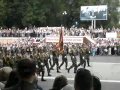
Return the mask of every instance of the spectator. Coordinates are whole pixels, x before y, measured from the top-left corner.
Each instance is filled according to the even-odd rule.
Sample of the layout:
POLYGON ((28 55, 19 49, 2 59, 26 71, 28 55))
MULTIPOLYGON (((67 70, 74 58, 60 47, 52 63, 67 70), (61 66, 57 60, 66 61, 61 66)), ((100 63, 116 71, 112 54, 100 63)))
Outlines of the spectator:
POLYGON ((37 90, 37 89, 34 83, 35 78, 36 66, 35 62, 33 61, 28 60, 30 59, 22 59, 24 60, 20 60, 17 65, 17 72, 20 78, 20 82, 16 85, 13 86, 9 88, 5 88, 4 90, 20 90, 18 89, 25 90, 37 90))
POLYGON ((8 67, 4 67, 0 69, 0 81, 6 81, 8 79, 9 75, 12 70, 12 68, 8 67))
POLYGON ((4 67, 3 66, 3 60, 0 60, 0 68, 4 67))
POLYGON ((101 90, 101 83, 99 78, 95 76, 93 76, 93 90, 101 90))
POLYGON ((6 84, 5 87, 6 88, 8 88, 14 85, 18 84, 18 83, 20 80, 16 71, 15 70, 11 71, 11 72, 8 79, 6 84))
POLYGON ((92 88, 92 76, 89 70, 83 69, 85 68, 82 68, 78 69, 76 74, 75 77, 74 86, 75 90, 91 90, 92 88))
POLYGON ((73 86, 69 84, 65 86, 60 90, 74 90, 73 86))
POLYGON ((4 88, 5 86, 1 81, 0 84, 0 90, 4 88))
POLYGON ((12 70, 12 68, 8 67, 4 67, 0 69, 0 89, 3 89, 5 87, 5 83, 8 78, 10 73, 12 70))
POLYGON ((67 78, 65 76, 61 75, 59 76, 57 76, 54 81, 52 89, 49 90, 60 90, 65 86, 68 84, 67 78))

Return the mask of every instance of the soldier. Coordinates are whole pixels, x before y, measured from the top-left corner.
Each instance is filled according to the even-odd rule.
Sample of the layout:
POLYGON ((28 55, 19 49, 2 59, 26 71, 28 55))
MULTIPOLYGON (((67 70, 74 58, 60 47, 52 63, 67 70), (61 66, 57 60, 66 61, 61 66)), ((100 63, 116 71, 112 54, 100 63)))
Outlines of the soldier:
POLYGON ((49 64, 48 63, 49 55, 47 51, 44 51, 43 53, 44 63, 45 67, 46 66, 48 74, 48 76, 51 76, 50 71, 49 64))
POLYGON ((70 53, 69 51, 71 59, 72 63, 72 64, 68 69, 68 74, 71 68, 72 69, 74 66, 74 73, 76 73, 77 68, 77 64, 76 53, 76 49, 73 45, 71 49, 70 47, 70 51, 69 49, 70 53))
POLYGON ((42 73, 41 81, 46 81, 44 78, 45 71, 44 64, 44 60, 43 62, 44 58, 43 60, 43 55, 44 54, 40 53, 36 56, 38 56, 37 60, 38 64, 38 72, 39 76, 41 71, 42 73))
POLYGON ((80 63, 76 66, 79 67, 80 65, 84 65, 84 69, 86 65, 85 56, 85 49, 81 47, 79 47, 79 53, 80 63))
POLYGON ((67 70, 68 63, 67 56, 67 51, 65 51, 65 48, 62 54, 62 61, 61 65, 60 63, 59 70, 64 63, 65 63, 65 69, 67 70))
POLYGON ((59 58, 58 60, 59 54, 57 50, 53 50, 52 52, 53 58, 53 65, 51 66, 51 70, 53 70, 53 68, 55 65, 56 63, 57 69, 57 73, 60 73, 59 68, 59 61, 58 63, 59 58))
POLYGON ((85 54, 86 52, 85 59, 87 60, 87 64, 89 68, 90 67, 90 63, 89 65, 90 61, 90 51, 88 47, 85 48, 85 54))
POLYGON ((11 55, 6 55, 8 56, 3 56, 3 66, 8 66, 12 68, 13 68, 14 63, 13 62, 13 61, 10 56, 11 55))

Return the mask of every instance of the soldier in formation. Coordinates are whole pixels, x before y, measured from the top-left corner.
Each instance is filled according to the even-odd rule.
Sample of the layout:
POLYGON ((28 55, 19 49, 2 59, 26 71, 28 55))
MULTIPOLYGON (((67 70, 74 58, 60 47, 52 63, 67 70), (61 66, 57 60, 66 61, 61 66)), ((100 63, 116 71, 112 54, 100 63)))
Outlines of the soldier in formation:
POLYGON ((86 64, 85 57, 85 49, 81 47, 79 47, 79 54, 78 54, 80 59, 80 63, 76 66, 78 67, 82 65, 83 65, 85 69, 86 64))
POLYGON ((68 63, 67 56, 67 52, 64 50, 61 54, 62 58, 62 62, 59 67, 60 70, 62 65, 63 67, 64 62, 65 64, 65 68, 67 71, 68 63))
POLYGON ((38 73, 39 77, 41 72, 42 73, 41 80, 42 81, 46 81, 44 78, 45 70, 44 65, 45 67, 44 60, 44 56, 42 50, 39 54, 38 52, 37 59, 38 69, 38 73))
POLYGON ((76 73, 77 69, 77 58, 76 60, 77 51, 75 46, 72 46, 69 51, 70 56, 71 58, 72 64, 68 69, 68 74, 70 71, 70 69, 74 68, 74 73, 76 73))
POLYGON ((57 73, 60 73, 60 70, 64 63, 65 63, 65 68, 69 73, 71 69, 74 68, 74 73, 76 73, 77 69, 80 65, 83 65, 85 69, 86 65, 87 62, 88 66, 90 66, 89 62, 91 61, 89 61, 90 55, 89 49, 88 47, 84 45, 78 49, 78 47, 73 45, 72 46, 68 48, 68 46, 64 47, 64 51, 61 53, 57 50, 53 48, 52 49, 48 48, 45 46, 46 47, 42 47, 26 46, 27 47, 23 46, 17 47, 18 46, 12 47, 13 48, 7 50, 6 47, 1 47, 0 50, 0 59, 4 60, 3 61, 3 65, 5 66, 9 66, 13 68, 15 68, 16 65, 18 60, 20 60, 24 58, 28 58, 32 60, 35 60, 36 64, 38 67, 37 72, 39 76, 40 74, 42 78, 40 79, 43 81, 45 81, 44 76, 45 72, 45 68, 46 66, 48 76, 51 76, 50 71, 53 70, 53 69, 56 64, 57 69, 57 73), (68 59, 67 57, 69 53, 70 57, 70 58, 72 62, 72 65, 68 67, 68 59), (77 60, 76 56, 79 55, 80 59, 80 62, 77 66, 77 60), (62 57, 62 64, 61 62, 59 66, 59 55, 63 56, 62 57), (52 55, 53 57, 51 58, 50 56, 52 55))
POLYGON ((52 52, 53 58, 53 65, 51 66, 51 70, 53 70, 53 68, 56 64, 57 69, 57 73, 60 73, 59 68, 59 52, 58 51, 54 49, 52 52))

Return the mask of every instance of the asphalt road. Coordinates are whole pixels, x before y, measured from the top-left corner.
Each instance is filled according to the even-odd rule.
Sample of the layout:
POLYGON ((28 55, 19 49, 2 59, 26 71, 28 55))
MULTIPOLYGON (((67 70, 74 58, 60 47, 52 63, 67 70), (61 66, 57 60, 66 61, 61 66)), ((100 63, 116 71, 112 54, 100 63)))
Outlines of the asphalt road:
MULTIPOLYGON (((120 57, 116 56, 97 56, 93 57, 90 57, 90 61, 91 61, 90 63, 91 67, 86 67, 86 69, 90 70, 92 74, 93 74, 99 77, 101 81, 102 85, 102 90, 120 90, 120 57)), ((51 71, 52 76, 50 77, 47 76, 47 73, 45 73, 45 79, 47 80, 46 82, 42 82, 41 83, 40 78, 39 76, 39 80, 38 84, 44 89, 42 90, 48 90, 52 88, 52 85, 55 77, 61 75, 65 75, 67 78, 69 82, 69 84, 74 85, 74 76, 75 74, 73 73, 73 69, 69 72, 71 73, 67 73, 67 71, 65 69, 65 65, 63 65, 63 66, 60 71, 62 72, 60 73, 56 73, 56 70, 51 71)), ((71 63, 71 61, 69 55, 68 57, 69 61, 69 66, 71 63)), ((60 64, 61 62, 61 57, 60 59, 60 64)), ((56 67, 53 68, 56 69, 56 67)), ((77 58, 79 59, 78 56, 77 58)), ((79 63, 79 60, 78 61, 79 63)))

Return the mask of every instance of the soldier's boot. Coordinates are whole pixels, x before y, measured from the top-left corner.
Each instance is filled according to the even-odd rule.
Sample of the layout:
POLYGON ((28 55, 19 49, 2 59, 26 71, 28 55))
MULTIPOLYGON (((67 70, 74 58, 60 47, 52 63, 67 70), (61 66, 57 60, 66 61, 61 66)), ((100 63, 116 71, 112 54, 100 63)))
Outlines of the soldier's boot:
POLYGON ((70 68, 67 69, 68 73, 70 72, 70 68))
POLYGON ((52 76, 50 73, 50 69, 48 72, 48 76, 52 76))
POLYGON ((51 58, 49 61, 50 67, 52 67, 51 58))
POLYGON ((63 66, 64 62, 63 60, 59 67, 60 70, 62 66, 63 66))
POLYGON ((55 62, 53 62, 53 64, 50 69, 50 70, 54 70, 53 67, 55 66, 55 62))
POLYGON ((65 68, 67 71, 68 67, 67 69, 68 65, 67 60, 65 63, 65 68))
POLYGON ((42 74, 41 81, 46 81, 44 78, 44 73, 46 72, 42 71, 42 74))
POLYGON ((65 67, 66 71, 68 69, 66 65, 65 67))
POLYGON ((48 76, 52 76, 49 72, 48 76))
POLYGON ((41 73, 39 69, 38 70, 37 74, 40 76, 42 75, 39 73, 41 73))
POLYGON ((88 67, 91 67, 89 63, 89 58, 87 61, 88 67))
POLYGON ((74 73, 78 72, 77 71, 77 64, 74 68, 74 73))
POLYGON ((86 61, 84 61, 83 66, 84 64, 84 69, 86 66, 86 61))
POLYGON ((59 70, 59 66, 57 66, 57 73, 61 73, 59 70))
POLYGON ((69 74, 70 70, 71 69, 74 67, 73 64, 67 69, 69 74))

